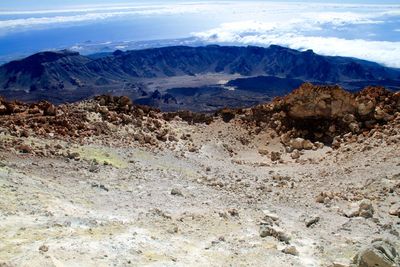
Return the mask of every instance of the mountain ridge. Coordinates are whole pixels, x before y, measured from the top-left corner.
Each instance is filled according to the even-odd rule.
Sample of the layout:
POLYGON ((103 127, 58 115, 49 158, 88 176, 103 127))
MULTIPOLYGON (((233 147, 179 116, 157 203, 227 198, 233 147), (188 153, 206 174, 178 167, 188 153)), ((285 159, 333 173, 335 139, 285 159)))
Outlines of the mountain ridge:
MULTIPOLYGON (((376 63, 352 58, 318 55, 311 50, 299 51, 275 45, 267 47, 247 46, 229 46, 210 45, 197 47, 183 46, 175 46, 138 50, 122 51, 118 50, 108 56, 91 58, 72 51, 41 52, 17 61, 12 61, 0 67, 0 94, 10 98, 35 101, 46 96, 51 100, 56 97, 60 102, 77 101, 97 94, 108 93, 127 94, 134 98, 141 96, 146 89, 141 83, 142 79, 159 79, 180 76, 195 77, 212 73, 231 75, 239 75, 243 77, 270 76, 287 79, 295 79, 312 82, 330 84, 354 83, 356 88, 358 83, 390 84, 396 90, 400 75, 400 70, 382 66, 376 63)), ((282 88, 286 92, 295 88, 282 88)))

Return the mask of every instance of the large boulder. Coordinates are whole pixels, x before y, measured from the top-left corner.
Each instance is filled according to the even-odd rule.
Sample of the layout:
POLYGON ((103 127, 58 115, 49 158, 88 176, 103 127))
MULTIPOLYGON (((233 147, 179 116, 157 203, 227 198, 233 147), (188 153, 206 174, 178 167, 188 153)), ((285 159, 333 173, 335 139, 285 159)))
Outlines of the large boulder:
POLYGON ((269 125, 281 135, 288 133, 290 130, 290 135, 286 135, 281 138, 282 143, 295 149, 313 149, 314 147, 309 143, 306 147, 302 147, 301 143, 294 139, 293 144, 289 144, 290 140, 297 137, 313 141, 320 141, 324 143, 331 143, 335 142, 335 137, 349 133, 358 134, 375 128, 375 126, 393 122, 400 110, 400 94, 389 91, 382 87, 367 87, 363 90, 354 94, 346 91, 338 86, 333 86, 313 85, 309 83, 305 83, 285 97, 275 99, 268 108, 259 106, 267 116, 269 125))
POLYGON ((400 266, 400 257, 395 247, 391 242, 384 240, 374 240, 371 244, 360 251, 354 258, 353 263, 358 267, 396 267, 400 266))
MULTIPOLYGON (((400 111, 400 93, 394 93, 382 87, 367 87, 358 93, 352 94, 344 90, 338 86, 323 86, 313 85, 309 83, 305 83, 280 101, 282 107, 290 118, 295 119, 322 119, 335 120, 340 118, 347 124, 353 123, 357 120, 362 121, 370 120, 389 121, 393 119, 393 115, 396 111, 400 111)), ((354 128, 353 132, 358 132, 354 128)))
POLYGON ((300 87, 284 98, 284 107, 287 111, 289 117, 297 119, 328 119, 341 118, 348 114, 354 114, 356 111, 356 105, 354 96, 351 93, 347 92, 338 86, 315 86, 309 83, 305 83, 300 87))
POLYGON ((366 199, 365 199, 358 203, 352 203, 343 213, 345 216, 350 218, 353 217, 357 217, 372 218, 374 214, 374 209, 372 204, 370 200, 366 199))

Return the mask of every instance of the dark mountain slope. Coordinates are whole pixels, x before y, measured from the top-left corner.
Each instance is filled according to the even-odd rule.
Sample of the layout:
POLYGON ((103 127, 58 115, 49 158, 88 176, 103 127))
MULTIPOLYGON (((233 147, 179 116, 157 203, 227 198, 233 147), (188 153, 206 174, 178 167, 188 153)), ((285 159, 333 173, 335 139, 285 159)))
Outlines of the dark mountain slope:
POLYGON ((39 53, 18 61, 13 61, 0 67, 0 89, 17 91, 21 90, 26 91, 62 89, 66 86, 75 87, 79 87, 82 85, 79 79, 83 77, 92 78, 96 75, 89 70, 86 66, 91 60, 74 52, 66 51, 62 51, 58 52, 45 52, 39 53))
POLYGON ((310 50, 303 52, 273 45, 267 48, 255 47, 223 47, 214 45, 203 47, 190 47, 178 46, 125 52, 119 51, 111 56, 98 59, 88 63, 88 67, 93 71, 102 75, 121 75, 131 77, 159 77, 183 75, 191 75, 210 72, 238 73, 245 76, 256 75, 265 75, 321 81, 335 82, 351 80, 362 80, 399 79, 400 71, 394 69, 386 68, 374 63, 350 58, 320 56, 310 50))
MULTIPOLYGON (((142 94, 140 83, 140 78, 158 78, 187 75, 191 76, 210 73, 239 74, 250 77, 259 76, 272 76, 291 80, 280 84, 290 84, 293 79, 320 83, 359 84, 366 84, 371 83, 383 85, 387 83, 395 88, 400 78, 400 70, 386 67, 371 62, 350 58, 320 56, 310 50, 303 52, 273 45, 267 48, 256 47, 252 46, 244 47, 211 45, 203 47, 194 47, 178 46, 131 51, 116 51, 112 54, 92 57, 82 56, 75 52, 64 51, 56 52, 44 52, 36 54, 21 60, 11 62, 0 66, 0 94, 10 98, 20 98, 26 100, 38 100, 47 96, 50 101, 55 96, 58 102, 79 100, 95 94, 110 92, 116 94, 125 94, 134 96, 142 94)), ((247 83, 254 81, 259 83, 260 79, 248 80, 245 87, 256 90, 247 83)), ((256 84, 257 93, 261 93, 260 84, 256 84)), ((293 89, 288 87, 282 90, 293 89)))

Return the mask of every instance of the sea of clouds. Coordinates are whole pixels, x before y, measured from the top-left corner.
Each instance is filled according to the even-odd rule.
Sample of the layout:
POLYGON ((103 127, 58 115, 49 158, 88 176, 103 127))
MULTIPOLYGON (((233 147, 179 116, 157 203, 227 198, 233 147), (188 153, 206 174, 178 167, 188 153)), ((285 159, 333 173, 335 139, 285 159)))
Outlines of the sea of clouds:
POLYGON ((382 25, 400 21, 400 5, 385 5, 306 3, 285 3, 261 1, 245 1, 225 2, 211 1, 206 2, 170 3, 166 0, 165 4, 144 4, 73 7, 51 10, 0 11, 0 36, 23 31, 27 31, 38 28, 55 28, 60 26, 102 22, 115 19, 132 19, 143 16, 178 16, 182 14, 190 14, 203 15, 205 20, 216 21, 215 27, 201 31, 187 33, 202 42, 209 43, 267 46, 271 44, 275 44, 301 50, 312 49, 317 53, 325 55, 355 57, 373 61, 392 67, 400 67, 400 25, 394 29, 391 38, 372 38, 380 32, 375 32, 379 27, 371 27, 372 30, 359 33, 354 38, 349 30, 364 26, 382 25))
MULTIPOLYGON (((194 36, 207 43, 236 43, 241 44, 267 46, 273 44, 281 45, 294 49, 302 50, 311 49, 315 52, 324 55, 354 57, 372 61, 388 66, 400 68, 400 41, 374 40, 369 37, 376 35, 372 32, 366 32, 363 38, 359 37, 355 38, 351 36, 342 37, 334 36, 328 36, 323 32, 328 29, 338 32, 363 24, 383 24, 391 18, 400 16, 400 10, 393 10, 377 12, 368 12, 358 13, 354 10, 350 11, 324 12, 322 8, 309 12, 299 13, 293 14, 292 18, 287 18, 277 21, 259 20, 246 20, 221 24, 220 26, 206 31, 194 33, 194 36)), ((392 31, 398 31, 397 28, 392 31)))

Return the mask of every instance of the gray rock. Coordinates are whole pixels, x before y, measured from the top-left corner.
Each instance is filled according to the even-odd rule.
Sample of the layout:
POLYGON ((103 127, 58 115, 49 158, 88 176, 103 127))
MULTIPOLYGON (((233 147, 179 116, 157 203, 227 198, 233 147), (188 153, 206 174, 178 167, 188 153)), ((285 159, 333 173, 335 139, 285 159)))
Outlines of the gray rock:
POLYGON ((400 204, 396 204, 394 205, 390 208, 389 213, 390 215, 400 217, 400 204))
POLYGON ((80 154, 77 152, 69 152, 68 154, 68 158, 71 159, 79 160, 80 158, 80 154))
POLYGON ((357 254, 353 260, 353 263, 358 267, 396 267, 400 266, 400 258, 398 253, 394 245, 390 241, 384 240, 375 240, 367 247, 366 247, 357 254))
POLYGON ((307 228, 308 228, 317 223, 320 221, 320 217, 316 216, 318 217, 314 217, 309 220, 305 221, 307 222, 305 223, 307 228))
POLYGON ((178 196, 183 196, 182 192, 178 189, 177 188, 173 188, 171 191, 171 195, 178 196))
POLYGON ((294 246, 289 246, 285 248, 282 251, 283 253, 295 256, 297 256, 299 253, 296 247, 294 246))
POLYGON ((238 210, 234 209, 229 209, 228 212, 232 217, 238 217, 239 215, 239 214, 238 210))
POLYGON ((276 214, 267 210, 263 210, 264 216, 264 220, 268 220, 271 219, 273 221, 277 221, 279 220, 279 216, 276 214))
POLYGON ((368 218, 372 218, 374 213, 374 209, 370 200, 364 199, 364 201, 363 199, 359 205, 359 216, 361 217, 368 218))
POLYGON ((286 153, 291 153, 295 150, 290 146, 286 146, 285 149, 286 153))
POLYGON ((372 218, 374 213, 374 209, 370 200, 366 199, 363 199, 358 205, 354 203, 346 210, 342 212, 347 218, 356 217, 372 218))
POLYGON ((49 248, 47 245, 42 245, 39 247, 39 251, 42 252, 48 252, 49 248))
POLYGON ((356 203, 352 203, 349 207, 346 208, 348 209, 343 210, 343 215, 346 217, 350 218, 359 216, 359 208, 357 204, 356 203))
POLYGON ((260 237, 265 238, 263 237, 271 236, 277 239, 282 242, 289 244, 290 238, 284 231, 284 230, 277 226, 266 225, 262 224, 260 230, 260 237))

